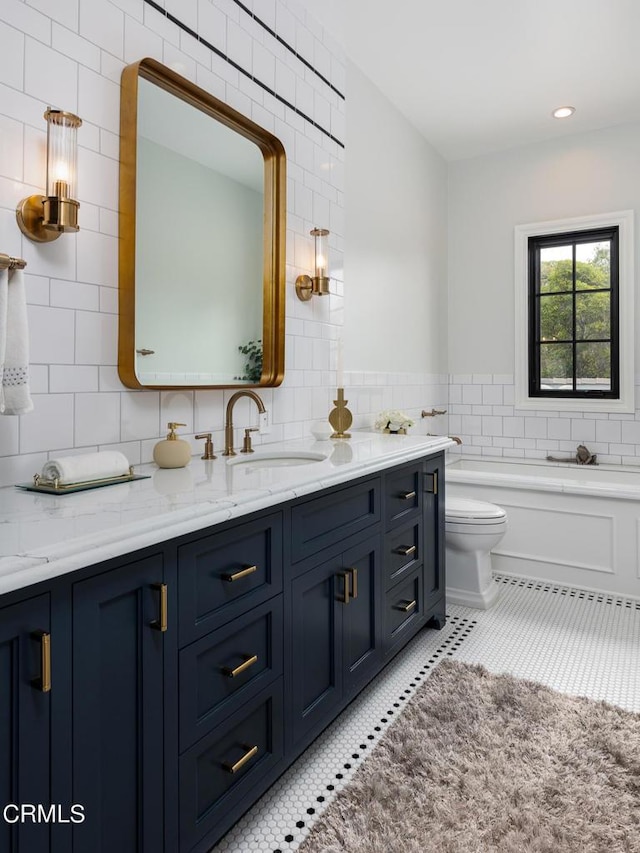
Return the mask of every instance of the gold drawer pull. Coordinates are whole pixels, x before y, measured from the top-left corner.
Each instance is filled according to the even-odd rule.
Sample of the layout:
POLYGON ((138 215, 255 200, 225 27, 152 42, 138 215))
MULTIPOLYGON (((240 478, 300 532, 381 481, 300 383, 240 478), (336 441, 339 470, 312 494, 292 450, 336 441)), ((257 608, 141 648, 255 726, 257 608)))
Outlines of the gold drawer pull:
POLYGON ((344 586, 344 593, 341 602, 345 604, 349 604, 350 600, 350 590, 349 575, 349 571, 347 571, 338 573, 338 576, 343 580, 344 586))
POLYGON ((403 556, 408 556, 416 552, 416 545, 408 546, 404 545, 397 548, 395 552, 403 556))
POLYGON ((358 595, 358 572, 357 568, 351 568, 348 570, 351 574, 352 585, 351 594, 353 599, 357 599, 358 595))
POLYGON ((42 692, 46 693, 51 691, 51 653, 50 634, 42 631, 32 633, 32 637, 40 642, 40 660, 41 676, 32 680, 32 686, 42 692))
POLYGON ((399 604, 395 605, 395 608, 403 612, 407 613, 411 611, 416 607, 417 603, 415 599, 405 604, 399 604))
POLYGON ((253 655, 245 660, 245 661, 233 669, 227 667, 223 667, 222 670, 225 675, 231 678, 235 677, 243 672, 249 668, 253 665, 258 661, 258 655, 253 655))
POLYGON ((230 574, 228 573, 222 575, 222 580, 229 582, 234 582, 256 572, 258 568, 257 565, 252 565, 236 572, 230 574))
POLYGON ((249 747, 245 745, 242 745, 248 750, 238 761, 233 764, 227 762, 223 762, 223 768, 232 774, 237 772, 239 770, 252 758, 258 753, 258 746, 249 747))
POLYGON ((427 471, 426 476, 430 476, 432 480, 431 485, 431 489, 426 489, 427 492, 436 495, 438 494, 438 471, 428 472, 427 471))
POLYGON ((151 627, 162 632, 166 632, 168 625, 168 603, 167 584, 164 583, 152 584, 152 588, 158 591, 160 595, 159 610, 159 619, 151 622, 151 627))
POLYGON ((415 491, 411 491, 409 492, 404 492, 399 494, 399 498, 403 500, 410 500, 416 497, 416 493, 415 491))

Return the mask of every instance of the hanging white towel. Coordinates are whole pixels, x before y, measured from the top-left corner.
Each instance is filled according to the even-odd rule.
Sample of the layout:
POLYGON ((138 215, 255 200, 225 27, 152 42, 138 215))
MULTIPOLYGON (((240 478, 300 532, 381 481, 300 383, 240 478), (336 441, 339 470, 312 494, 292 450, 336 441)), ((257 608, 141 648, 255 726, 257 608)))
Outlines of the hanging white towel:
POLYGON ((121 476, 129 473, 129 463, 126 457, 118 451, 100 451, 100 452, 72 455, 49 460, 43 467, 41 476, 48 481, 58 480, 60 485, 67 485, 71 483, 80 483, 98 479, 121 476))
POLYGON ((0 414, 9 415, 21 415, 34 410, 29 387, 29 341, 25 287, 22 269, 0 271, 0 414))

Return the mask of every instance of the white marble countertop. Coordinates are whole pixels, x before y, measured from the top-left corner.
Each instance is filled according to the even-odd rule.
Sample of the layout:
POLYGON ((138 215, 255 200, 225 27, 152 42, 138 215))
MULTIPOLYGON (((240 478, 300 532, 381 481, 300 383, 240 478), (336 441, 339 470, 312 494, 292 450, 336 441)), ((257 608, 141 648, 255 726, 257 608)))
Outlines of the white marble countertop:
POLYGON ((246 463, 229 465, 223 456, 208 462, 196 457, 184 469, 159 469, 153 464, 136 466, 135 473, 152 474, 151 478, 61 496, 20 490, 12 486, 0 488, 0 595, 114 557, 259 510, 453 446, 453 442, 445 436, 386 435, 379 433, 354 432, 350 440, 317 442, 310 438, 262 445, 246 463), (312 451, 326 457, 321 461, 282 467, 261 467, 250 462, 264 451, 312 451))

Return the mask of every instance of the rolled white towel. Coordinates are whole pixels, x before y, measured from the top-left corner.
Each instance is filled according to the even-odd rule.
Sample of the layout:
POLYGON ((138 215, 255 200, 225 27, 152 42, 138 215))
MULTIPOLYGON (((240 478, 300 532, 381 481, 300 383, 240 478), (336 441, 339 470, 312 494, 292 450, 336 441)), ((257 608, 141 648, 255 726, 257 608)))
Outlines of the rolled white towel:
POLYGON ((81 483, 97 479, 121 476, 129 473, 129 462, 123 454, 117 451, 104 451, 100 452, 76 455, 49 460, 43 467, 41 475, 43 479, 53 481, 57 479, 60 485, 68 485, 72 483, 81 483))

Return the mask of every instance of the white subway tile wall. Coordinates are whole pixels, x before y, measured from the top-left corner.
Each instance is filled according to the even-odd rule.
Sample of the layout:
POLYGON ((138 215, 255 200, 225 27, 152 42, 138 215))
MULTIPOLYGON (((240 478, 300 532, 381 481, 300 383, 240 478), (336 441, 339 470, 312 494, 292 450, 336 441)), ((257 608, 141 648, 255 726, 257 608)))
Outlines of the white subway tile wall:
MULTIPOLYGON (((543 459, 548 455, 570 458, 574 456, 578 444, 584 444, 604 463, 640 465, 640 408, 633 414, 584 413, 519 410, 513 406, 514 379, 512 375, 498 374, 490 375, 450 374, 449 379, 449 429, 462 438, 463 444, 456 452, 466 454, 543 459), (472 402, 478 398, 475 388, 480 389, 482 403, 472 402)), ((636 400, 640 402, 640 386, 636 390, 636 400)))
MULTIPOLYGON (((344 142, 344 101, 345 61, 340 49, 293 0, 263 0, 255 5, 227 0, 165 0, 166 16, 144 0, 27 0, 2 0, 0 16, 0 251, 25 258, 34 412, 21 417, 0 417, 0 485, 30 478, 51 455, 103 448, 121 448, 133 464, 150 460, 154 442, 164 433, 167 420, 183 421, 196 453, 195 432, 210 431, 222 442, 224 405, 230 394, 219 391, 136 392, 123 387, 117 376, 117 318, 119 82, 122 67, 147 55, 159 59, 274 132, 285 144, 288 163, 287 273, 287 372, 283 386, 263 394, 271 416, 271 431, 263 440, 308 434, 311 422, 328 415, 335 386, 336 342, 342 321, 344 149, 330 135, 344 142), (84 119, 78 137, 80 232, 47 245, 34 244, 21 235, 15 222, 14 209, 21 198, 44 189, 45 108, 50 105, 76 112, 84 119), (312 240, 308 233, 316 224, 331 228, 331 296, 304 304, 294 297, 295 276, 311 268, 312 240), (242 73, 210 47, 224 53, 247 73, 242 73)), ((254 411, 237 411, 239 428, 255 420, 254 411)))
MULTIPOLYGON (((183 433, 198 453, 195 432, 212 431, 218 448, 223 440, 224 407, 231 391, 134 391, 124 388, 117 377, 117 317, 119 82, 122 67, 147 55, 159 59, 278 135, 287 152, 287 223, 286 374, 282 387, 261 392, 270 414, 270 432, 255 439, 256 443, 308 435, 314 421, 327 418, 335 396, 337 344, 343 322, 344 158, 345 113, 345 58, 335 43, 294 0, 264 0, 254 4, 223 0, 168 0, 156 4, 166 9, 166 16, 143 0, 59 0, 54 5, 38 0, 2 0, 0 16, 0 132, 0 251, 25 258, 30 333, 33 412, 22 417, 0 417, 0 485, 30 478, 53 455, 110 448, 124 451, 132 464, 150 461, 153 447, 170 419, 188 424, 183 433), (48 105, 78 112, 84 121, 78 137, 80 232, 43 246, 21 237, 13 211, 20 198, 43 189, 46 132, 42 114, 48 105), (313 244, 308 232, 316 225, 331 229, 331 295, 305 303, 296 299, 293 285, 298 274, 311 270, 313 244), (245 75, 216 53, 217 49, 243 68, 245 75), (199 40, 168 16, 175 18, 203 40, 199 40)), ((367 428, 383 408, 402 408, 416 419, 415 432, 447 432, 446 416, 420 420, 422 408, 447 408, 447 377, 416 373, 390 374, 346 374, 346 393, 356 428, 367 428)), ((248 406, 237 410, 238 431, 255 420, 255 412, 248 406)), ((481 388, 473 388, 474 403, 483 401, 481 388)))
POLYGON ((397 409, 402 411, 414 420, 413 434, 425 434, 444 435, 449 434, 450 422, 447 410, 448 404, 447 374, 358 372, 346 371, 344 375, 345 397, 354 416, 353 429, 372 429, 379 412, 388 409, 397 409), (433 409, 445 414, 430 415, 433 409), (430 416, 422 417, 422 411, 428 412, 430 416))

